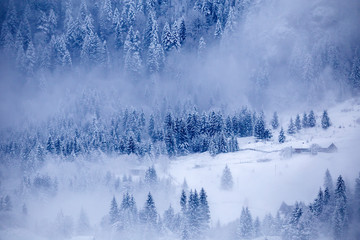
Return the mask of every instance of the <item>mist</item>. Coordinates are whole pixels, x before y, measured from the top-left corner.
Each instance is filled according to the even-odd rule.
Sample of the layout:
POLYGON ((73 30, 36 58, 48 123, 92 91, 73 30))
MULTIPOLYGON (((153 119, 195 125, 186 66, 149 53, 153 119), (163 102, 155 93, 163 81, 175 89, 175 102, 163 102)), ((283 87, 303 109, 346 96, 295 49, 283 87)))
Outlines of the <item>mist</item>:
POLYGON ((126 0, 32 0, 28 1, 0 0, 0 239, 7 239, 227 239, 357 239, 359 235, 359 183, 358 150, 360 119, 360 30, 360 2, 355 0, 342 1, 308 0, 190 0, 184 1, 126 0))

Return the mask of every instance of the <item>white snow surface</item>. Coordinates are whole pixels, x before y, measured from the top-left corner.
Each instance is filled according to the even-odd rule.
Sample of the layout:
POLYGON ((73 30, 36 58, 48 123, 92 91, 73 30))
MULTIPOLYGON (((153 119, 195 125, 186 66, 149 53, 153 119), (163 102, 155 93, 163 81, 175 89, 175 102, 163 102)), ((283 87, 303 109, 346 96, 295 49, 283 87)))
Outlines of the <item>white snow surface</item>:
MULTIPOLYGON (((256 149, 264 152, 249 150, 223 154, 212 157, 207 153, 185 156, 171 162, 168 172, 177 183, 181 184, 185 177, 190 189, 200 190, 202 186, 207 191, 213 226, 219 221, 223 225, 240 217, 242 206, 248 206, 254 218, 259 215, 260 219, 266 214, 270 212, 274 215, 284 200, 288 204, 293 204, 297 201, 303 201, 307 204, 314 200, 323 182, 326 169, 329 169, 335 182, 340 173, 345 179, 348 189, 354 185, 354 179, 358 176, 360 169, 360 100, 351 100, 338 105, 328 110, 332 126, 326 130, 321 129, 321 113, 317 112, 317 128, 303 129, 293 136, 287 136, 286 143, 282 144, 277 143, 278 131, 273 132, 273 140, 269 142, 256 142, 254 138, 239 138, 239 149, 256 149), (316 155, 306 154, 294 154, 290 157, 282 156, 281 150, 288 147, 299 148, 307 148, 316 143, 322 147, 328 147, 332 142, 338 147, 338 153, 320 153, 316 155), (230 167, 234 181, 233 191, 225 191, 220 189, 221 175, 226 164, 230 167)), ((287 125, 283 128, 286 132, 287 125)))

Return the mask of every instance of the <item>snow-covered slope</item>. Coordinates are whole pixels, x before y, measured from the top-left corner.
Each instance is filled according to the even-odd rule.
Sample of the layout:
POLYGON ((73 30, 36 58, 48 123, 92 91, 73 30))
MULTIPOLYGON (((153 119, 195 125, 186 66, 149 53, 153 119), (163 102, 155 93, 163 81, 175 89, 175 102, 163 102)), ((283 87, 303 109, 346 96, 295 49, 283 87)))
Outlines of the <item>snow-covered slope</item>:
POLYGON ((320 112, 317 117, 317 128, 303 129, 294 136, 287 136, 285 144, 279 144, 277 140, 278 132, 274 132, 273 142, 257 142, 252 138, 239 138, 239 149, 255 149, 261 151, 245 150, 234 153, 220 154, 213 158, 207 153, 187 156, 179 158, 171 163, 169 167, 169 173, 180 185, 185 177, 190 188, 195 189, 205 188, 208 193, 213 225, 219 221, 223 224, 239 218, 242 206, 248 206, 254 216, 262 216, 269 212, 275 213, 283 200, 290 205, 297 201, 311 202, 316 196, 320 186, 322 186, 325 170, 329 169, 335 181, 340 173, 344 178, 349 189, 352 185, 360 170, 360 100, 350 100, 328 110, 332 125, 329 129, 323 130, 320 125, 321 119, 320 112), (316 143, 322 147, 328 147, 332 142, 338 147, 338 153, 319 153, 315 155, 303 153, 290 156, 282 151, 288 147, 299 148, 307 148, 316 143), (231 170, 234 181, 234 187, 232 191, 225 191, 220 189, 220 181, 223 169, 227 163, 231 170))

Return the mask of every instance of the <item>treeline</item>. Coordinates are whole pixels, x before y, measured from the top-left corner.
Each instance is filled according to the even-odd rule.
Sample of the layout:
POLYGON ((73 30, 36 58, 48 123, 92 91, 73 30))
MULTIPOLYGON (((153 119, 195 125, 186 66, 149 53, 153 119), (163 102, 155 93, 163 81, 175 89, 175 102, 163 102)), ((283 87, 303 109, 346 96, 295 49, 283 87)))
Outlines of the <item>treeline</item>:
POLYGON ((252 218, 249 208, 243 208, 239 219, 233 228, 235 239, 251 239, 263 236, 280 236, 285 240, 299 239, 303 240, 316 239, 334 239, 338 240, 349 239, 358 239, 360 236, 359 228, 360 220, 360 175, 355 180, 355 187, 354 191, 350 191, 348 184, 346 185, 344 180, 341 175, 337 179, 335 185, 332 179, 330 172, 327 170, 325 175, 324 188, 320 188, 319 192, 314 201, 307 205, 302 202, 297 202, 291 206, 283 203, 274 218, 272 214, 267 214, 261 222, 258 217, 252 218))
POLYGON ((191 190, 188 194, 183 190, 179 201, 181 209, 180 212, 176 213, 170 204, 169 208, 161 215, 158 213, 155 202, 150 192, 149 192, 143 208, 138 211, 134 197, 130 193, 125 193, 122 198, 121 204, 118 204, 114 196, 111 202, 109 213, 103 220, 103 228, 111 227, 118 234, 122 236, 134 237, 138 235, 135 233, 141 229, 142 235, 148 235, 152 237, 161 235, 168 236, 174 235, 182 239, 194 239, 203 238, 210 227, 210 211, 205 190, 202 188, 199 194, 196 189, 193 191, 191 190))
MULTIPOLYGON (((271 123, 273 130, 267 127, 266 120, 263 112, 258 113, 245 107, 238 113, 226 115, 218 111, 214 111, 199 113, 195 110, 177 114, 169 112, 164 116, 160 114, 151 114, 148 118, 143 111, 129 110, 122 111, 106 120, 97 115, 91 119, 75 120, 71 118, 55 118, 37 126, 28 126, 24 130, 16 132, 12 130, 2 132, 2 138, 0 142, 0 152, 3 164, 21 166, 25 171, 35 169, 43 163, 47 156, 57 157, 67 160, 73 160, 79 156, 88 156, 92 153, 117 154, 133 154, 141 158, 148 157, 152 158, 161 155, 167 155, 171 157, 182 156, 194 153, 208 152, 213 156, 220 153, 234 152, 239 150, 237 138, 254 136, 259 140, 265 141, 272 139, 272 134, 279 126, 278 116, 275 112, 271 123)), ((302 123, 302 127, 316 127, 316 115, 311 111, 308 118, 305 112, 302 123)), ((298 124, 299 115, 294 124, 291 119, 287 133, 291 136, 301 129, 298 124)), ((322 119, 324 130, 330 125, 330 120, 325 110, 322 119)), ((283 143, 286 137, 284 131, 280 131, 278 142, 283 143)))

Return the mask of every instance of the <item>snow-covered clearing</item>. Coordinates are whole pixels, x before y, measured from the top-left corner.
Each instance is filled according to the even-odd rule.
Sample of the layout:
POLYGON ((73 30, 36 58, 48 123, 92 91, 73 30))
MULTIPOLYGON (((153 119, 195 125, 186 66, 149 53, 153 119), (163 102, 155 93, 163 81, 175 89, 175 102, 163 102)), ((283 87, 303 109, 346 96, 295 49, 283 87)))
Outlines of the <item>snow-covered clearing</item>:
POLYGON ((320 186, 322 186, 325 170, 329 169, 335 181, 339 173, 343 176, 349 189, 352 185, 360 170, 360 106, 358 101, 351 100, 328 110, 333 125, 325 131, 320 126, 320 115, 317 119, 317 127, 313 129, 303 129, 293 137, 288 136, 284 144, 277 143, 278 132, 274 132, 273 142, 257 142, 252 138, 239 138, 239 149, 256 149, 261 151, 246 150, 233 153, 222 154, 212 157, 207 153, 187 156, 179 158, 171 163, 169 167, 169 173, 180 185, 185 177, 189 187, 199 189, 203 186, 208 192, 213 226, 219 220, 222 225, 239 217, 242 206, 248 206, 254 216, 262 217, 269 212, 275 214, 283 200, 289 204, 299 201, 311 202, 316 196, 320 186), (328 147, 332 142, 339 148, 337 153, 320 153, 316 155, 306 154, 294 154, 290 157, 283 155, 281 150, 288 147, 299 148, 307 148, 314 144, 318 144, 322 147, 328 147), (220 178, 226 163, 231 170, 234 181, 233 191, 224 191, 220 189, 220 178))

